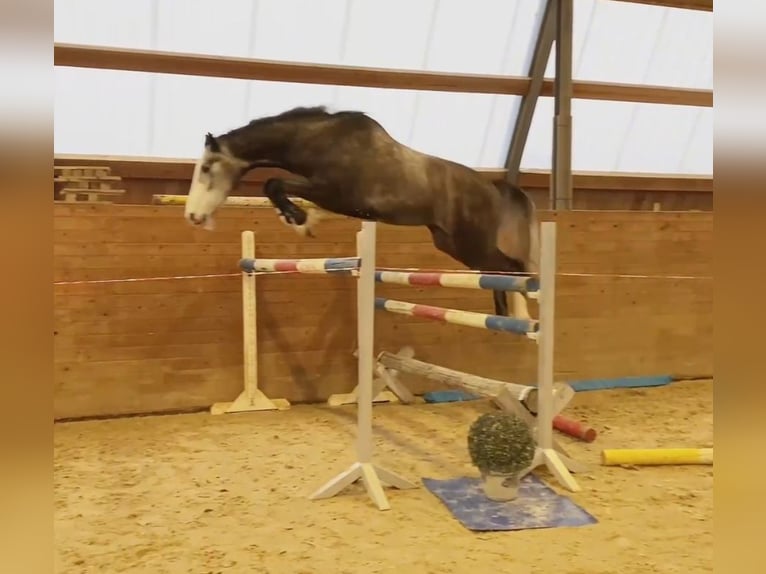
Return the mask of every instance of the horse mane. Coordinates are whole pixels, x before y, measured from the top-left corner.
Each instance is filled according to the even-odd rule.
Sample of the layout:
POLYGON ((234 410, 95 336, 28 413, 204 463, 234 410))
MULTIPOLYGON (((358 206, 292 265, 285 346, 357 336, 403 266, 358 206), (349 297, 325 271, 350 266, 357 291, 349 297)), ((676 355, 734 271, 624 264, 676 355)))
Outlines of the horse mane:
POLYGON ((275 115, 253 119, 249 122, 248 126, 260 126, 286 120, 297 119, 324 119, 336 116, 343 116, 347 115, 360 116, 366 116, 365 112, 346 110, 335 112, 328 111, 326 106, 322 105, 317 106, 301 106, 290 109, 275 115))
POLYGON ((361 122, 368 127, 372 125, 382 129, 381 125, 364 112, 359 111, 345 110, 330 113, 324 105, 316 106, 299 106, 274 115, 257 118, 242 126, 231 130, 219 137, 224 138, 229 147, 230 151, 236 155, 236 150, 244 150, 250 147, 261 130, 278 129, 290 129, 296 125, 292 122, 315 122, 319 123, 329 120, 347 120, 361 122))

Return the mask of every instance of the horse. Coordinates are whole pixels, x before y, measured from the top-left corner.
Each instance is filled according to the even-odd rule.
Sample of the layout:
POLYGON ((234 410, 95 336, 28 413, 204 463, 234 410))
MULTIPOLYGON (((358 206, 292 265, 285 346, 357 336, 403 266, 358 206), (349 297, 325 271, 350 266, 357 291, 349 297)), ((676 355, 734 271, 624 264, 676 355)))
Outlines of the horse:
MULTIPOLYGON (((217 136, 206 133, 202 156, 196 161, 183 216, 193 225, 214 229, 214 214, 248 171, 260 167, 282 168, 289 177, 273 177, 264 182, 263 191, 284 223, 292 226, 303 236, 314 237, 312 230, 320 218, 314 209, 307 211, 290 200, 289 195, 305 199, 325 211, 358 219, 402 226, 424 226, 429 229, 434 247, 473 271, 491 272, 534 273, 538 271, 539 238, 536 210, 533 202, 521 188, 504 181, 491 182, 476 171, 462 164, 418 151, 398 142, 374 119, 364 112, 349 110, 330 112, 323 106, 294 108, 278 114, 254 119, 247 124, 217 136)), ((508 306, 505 291, 493 291, 495 315, 508 316, 508 306)), ((514 293, 514 316, 528 318, 525 298, 514 293)))

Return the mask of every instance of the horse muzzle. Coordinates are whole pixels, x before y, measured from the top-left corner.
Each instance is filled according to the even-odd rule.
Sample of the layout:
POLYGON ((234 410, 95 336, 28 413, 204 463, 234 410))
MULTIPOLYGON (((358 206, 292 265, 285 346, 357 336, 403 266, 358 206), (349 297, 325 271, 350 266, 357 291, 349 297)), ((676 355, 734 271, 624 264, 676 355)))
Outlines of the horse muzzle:
POLYGON ((189 213, 186 218, 193 224, 197 226, 204 224, 208 220, 208 216, 204 214, 198 215, 194 213, 189 213))

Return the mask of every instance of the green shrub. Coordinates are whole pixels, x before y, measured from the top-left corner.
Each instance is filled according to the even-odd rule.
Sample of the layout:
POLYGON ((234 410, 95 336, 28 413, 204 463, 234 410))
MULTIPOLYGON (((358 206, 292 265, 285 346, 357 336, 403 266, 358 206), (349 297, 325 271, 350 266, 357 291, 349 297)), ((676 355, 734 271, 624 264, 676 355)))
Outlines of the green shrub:
POLYGON ((532 436, 525 422, 515 415, 507 412, 494 412, 481 415, 471 426, 468 435, 468 449, 472 462, 482 473, 505 474, 515 474, 525 469, 532 463, 535 452, 535 444, 532 436))

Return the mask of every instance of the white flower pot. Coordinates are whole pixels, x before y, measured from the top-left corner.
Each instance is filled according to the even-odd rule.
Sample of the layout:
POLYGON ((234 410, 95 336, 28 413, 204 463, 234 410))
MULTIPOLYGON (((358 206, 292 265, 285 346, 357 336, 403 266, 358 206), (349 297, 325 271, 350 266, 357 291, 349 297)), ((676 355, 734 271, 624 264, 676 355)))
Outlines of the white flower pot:
POLYGON ((513 500, 517 498, 520 484, 521 473, 511 474, 506 474, 488 473, 482 475, 483 481, 483 489, 486 496, 491 500, 500 502, 513 500))

